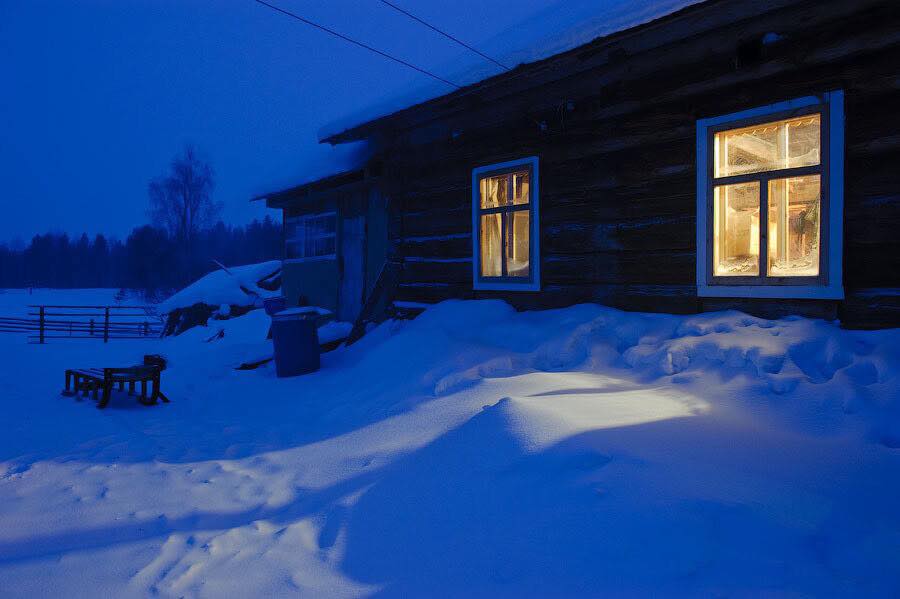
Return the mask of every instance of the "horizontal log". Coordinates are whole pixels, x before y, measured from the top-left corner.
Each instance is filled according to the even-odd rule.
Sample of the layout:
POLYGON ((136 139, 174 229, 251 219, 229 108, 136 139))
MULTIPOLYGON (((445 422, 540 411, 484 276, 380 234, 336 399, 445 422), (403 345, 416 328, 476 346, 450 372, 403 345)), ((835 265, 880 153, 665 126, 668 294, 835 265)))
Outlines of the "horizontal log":
POLYGON ((542 219, 542 251, 548 254, 557 253, 586 253, 595 251, 628 250, 682 250, 693 249, 696 244, 696 219, 692 216, 679 215, 604 222, 598 222, 594 217, 558 224, 547 223, 542 219))
POLYGON ((541 264, 542 281, 548 284, 608 283, 663 285, 667 284, 686 285, 694 284, 696 280, 696 254, 690 251, 649 251, 645 252, 600 252, 578 255, 553 255, 544 257, 541 264))

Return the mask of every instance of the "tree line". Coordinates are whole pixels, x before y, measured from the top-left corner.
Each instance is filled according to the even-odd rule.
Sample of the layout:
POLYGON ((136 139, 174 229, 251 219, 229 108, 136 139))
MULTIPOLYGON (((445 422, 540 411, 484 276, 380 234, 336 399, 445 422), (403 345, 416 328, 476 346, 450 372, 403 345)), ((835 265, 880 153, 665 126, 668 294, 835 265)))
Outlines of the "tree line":
POLYGON ((144 225, 134 228, 124 241, 99 234, 92 238, 85 234, 73 239, 65 233, 51 233, 35 235, 26 247, 16 248, 0 242, 0 288, 48 287, 53 288, 124 288, 137 290, 149 297, 158 297, 181 287, 217 268, 216 261, 229 266, 252 263, 281 258, 281 226, 268 216, 262 221, 256 220, 245 226, 230 226, 220 221, 199 233, 195 239, 195 246, 187 262, 181 254, 179 244, 163 227, 144 225))
POLYGON ((172 161, 168 172, 150 181, 148 191, 150 224, 136 226, 124 241, 99 234, 92 238, 85 234, 73 239, 66 232, 35 235, 26 247, 16 247, 0 243, 0 288, 44 287, 61 288, 125 288, 139 291, 149 298, 158 298, 184 286, 218 267, 218 262, 230 267, 281 258, 281 225, 268 216, 244 226, 228 226, 219 217, 223 206, 212 199, 215 182, 213 168, 200 157, 196 149, 189 145, 172 161))

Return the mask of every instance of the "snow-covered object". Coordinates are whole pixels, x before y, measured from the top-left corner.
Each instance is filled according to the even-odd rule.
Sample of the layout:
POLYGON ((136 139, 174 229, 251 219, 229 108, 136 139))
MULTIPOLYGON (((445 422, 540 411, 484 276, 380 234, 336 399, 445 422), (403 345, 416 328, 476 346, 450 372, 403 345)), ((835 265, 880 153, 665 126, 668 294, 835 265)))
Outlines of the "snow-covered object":
POLYGON ((315 306, 300 306, 279 311, 274 316, 278 317, 278 316, 313 315, 320 317, 330 316, 332 312, 323 308, 315 306))
MULTIPOLYGON (((505 65, 512 66, 534 62, 575 48, 598 38, 613 34, 663 17, 702 0, 557 0, 535 15, 478 46, 480 50, 505 65)), ((319 131, 319 139, 325 139, 364 123, 454 91, 445 84, 431 79, 417 87, 403 89, 346 116, 325 125, 319 131)), ((457 60, 433 69, 436 73, 461 86, 473 84, 499 73, 500 68, 489 62, 462 52, 457 60)))
POLYGON ((277 296, 279 292, 266 290, 259 286, 260 281, 264 281, 280 270, 281 266, 280 261, 270 261, 261 263, 215 270, 157 305, 159 313, 166 314, 178 309, 186 308, 198 304, 215 306, 222 310, 221 306, 261 306, 261 299, 277 296))

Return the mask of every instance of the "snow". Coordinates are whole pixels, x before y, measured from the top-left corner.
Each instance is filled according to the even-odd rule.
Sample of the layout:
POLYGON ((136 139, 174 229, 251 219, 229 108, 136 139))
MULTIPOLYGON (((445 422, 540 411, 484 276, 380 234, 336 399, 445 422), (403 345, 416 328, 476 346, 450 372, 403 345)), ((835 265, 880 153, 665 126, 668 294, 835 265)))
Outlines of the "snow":
POLYGON ((256 284, 281 269, 281 261, 268 261, 262 263, 228 268, 227 272, 221 269, 211 272, 159 304, 158 308, 161 313, 169 313, 176 309, 185 308, 201 303, 213 306, 247 306, 258 305, 259 298, 276 297, 280 292, 267 291, 256 284), (244 291, 241 287, 249 290, 251 295, 244 291))
POLYGON ((279 311, 275 315, 276 317, 280 316, 282 317, 295 315, 314 314, 318 316, 328 316, 332 314, 332 312, 323 308, 315 306, 300 306, 279 311))
MULTIPOLYGON (((545 9, 484 43, 478 49, 509 67, 535 62, 578 47, 597 39, 659 19, 703 0, 604 0, 563 0, 550 5, 545 9)), ((321 128, 318 137, 323 140, 365 123, 454 91, 444 83, 430 80, 418 87, 389 95, 321 128)), ((430 70, 460 86, 470 85, 500 73, 500 68, 489 62, 465 55, 451 63, 430 70)))
POLYGON ((500 301, 457 301, 432 306, 414 321, 383 323, 354 345, 323 355, 321 372, 278 380, 271 364, 246 372, 233 369, 249 356, 272 351, 262 310, 161 340, 26 345, 19 335, 0 336, 5 423, 0 442, 0 596, 222 597, 227 596, 739 596, 780 595, 890 596, 900 592, 900 331, 843 331, 832 323, 798 318, 763 320, 732 311, 690 316, 627 313, 595 305, 521 314, 500 301), (151 351, 170 359, 162 384, 173 403, 147 408, 119 394, 106 411, 58 394, 65 366, 130 364, 151 351), (223 338, 206 343, 214 327, 226 329, 223 338))
POLYGON ((292 172, 288 176, 273 179, 267 178, 256 186, 255 199, 262 200, 268 195, 284 190, 357 169, 363 166, 372 153, 372 149, 366 141, 359 141, 333 146, 318 145, 302 162, 302 173, 298 176, 296 172, 292 172))
POLYGON ((127 294, 121 302, 115 299, 120 290, 107 288, 58 290, 43 288, 33 288, 29 289, 0 289, 0 315, 7 316, 25 317, 29 311, 28 305, 56 305, 65 304, 107 306, 120 305, 146 305, 144 301, 136 294, 127 294))
POLYGON ((347 338, 352 330, 354 323, 339 321, 333 321, 319 327, 317 332, 320 345, 330 343, 347 338))

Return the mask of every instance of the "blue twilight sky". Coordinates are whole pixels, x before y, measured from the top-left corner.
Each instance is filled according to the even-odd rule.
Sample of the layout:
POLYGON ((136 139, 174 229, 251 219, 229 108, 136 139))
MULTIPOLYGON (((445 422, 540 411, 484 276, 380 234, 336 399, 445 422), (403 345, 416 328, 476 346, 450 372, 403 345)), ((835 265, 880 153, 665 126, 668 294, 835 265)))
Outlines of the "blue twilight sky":
MULTIPOLYGON (((217 176, 216 199, 225 203, 224 220, 240 224, 267 213, 261 203, 249 203, 252 196, 317 178, 348 163, 348 147, 332 148, 316 143, 319 129, 354 116, 369 116, 448 91, 444 85, 249 0, 0 0, 0 200, 4 208, 0 226, 0 241, 28 240, 33 234, 53 229, 73 234, 102 232, 120 237, 147 220, 147 181, 162 173, 187 141, 194 143, 214 166, 217 176)), ((511 66, 571 48, 596 37, 662 16, 699 0, 428 0, 391 1, 511 66)), ((499 68, 376 0, 268 0, 463 85, 496 73, 499 68)))
MULTIPOLYGON (((247 0, 0 0, 0 188, 4 217, 0 222, 0 241, 23 239, 47 230, 125 235, 132 227, 146 221, 146 186, 149 179, 163 172, 185 142, 194 142, 213 164, 217 174, 216 198, 225 203, 225 220, 237 223, 265 214, 265 208, 247 202, 251 196, 303 180, 333 158, 334 150, 317 144, 316 133, 326 123, 422 83, 422 76, 247 0)), ((272 0, 282 6, 430 69, 460 68, 480 59, 375 0, 272 0)), ((395 0, 399 5, 476 45, 553 5, 557 0, 518 0, 514 12, 501 0, 395 0)))

